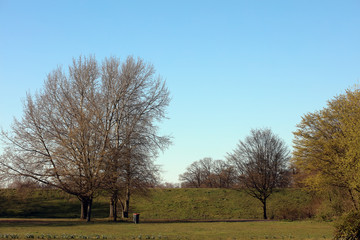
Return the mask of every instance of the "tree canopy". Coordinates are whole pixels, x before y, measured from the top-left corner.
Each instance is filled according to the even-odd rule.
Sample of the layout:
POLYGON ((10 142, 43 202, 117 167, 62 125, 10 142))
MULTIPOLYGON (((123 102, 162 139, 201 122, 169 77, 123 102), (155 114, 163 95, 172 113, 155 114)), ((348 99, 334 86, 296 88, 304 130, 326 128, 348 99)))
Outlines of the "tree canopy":
POLYGON ((248 193, 255 198, 261 201, 263 205, 263 209, 264 219, 267 219, 266 200, 272 193, 274 188, 283 186, 288 183, 288 175, 287 164, 290 158, 289 151, 283 140, 277 136, 269 129, 253 129, 248 137, 246 137, 244 141, 240 141, 236 148, 233 152, 228 154, 228 159, 235 167, 238 173, 240 180, 240 184, 244 186, 248 193))
POLYGON ((324 109, 311 113, 305 114, 294 133, 295 137, 294 142, 293 163, 300 175, 301 174, 305 184, 313 189, 320 190, 324 189, 328 186, 341 188, 347 190, 353 200, 355 208, 358 208, 358 200, 357 196, 360 192, 360 93, 360 89, 347 89, 346 92, 337 96, 330 100, 324 109))

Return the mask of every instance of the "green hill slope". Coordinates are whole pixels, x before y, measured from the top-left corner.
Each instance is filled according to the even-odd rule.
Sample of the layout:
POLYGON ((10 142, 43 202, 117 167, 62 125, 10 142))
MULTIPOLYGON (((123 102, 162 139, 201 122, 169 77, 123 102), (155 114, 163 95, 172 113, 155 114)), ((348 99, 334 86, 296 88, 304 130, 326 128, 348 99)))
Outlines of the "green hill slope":
MULTIPOLYGON (((260 201, 249 196, 243 191, 239 191, 227 189, 152 189, 148 197, 143 197, 134 195, 130 204, 131 205, 130 212, 135 212, 140 213, 142 219, 255 219, 260 219, 262 216, 262 209, 260 201)), ((45 218, 74 218, 79 217, 80 209, 80 203, 77 198, 64 193, 58 190, 14 190, 4 189, 0 191, 0 218, 26 217, 45 218)), ((294 189, 288 189, 275 191, 268 201, 268 217, 278 219, 299 219, 313 216, 315 211, 312 206, 312 199, 310 195, 300 190, 294 189)), ((98 218, 103 218, 107 217, 109 212, 108 205, 108 198, 105 196, 100 196, 94 202, 93 217, 98 218)))
MULTIPOLYGON (((239 191, 227 189, 161 189, 152 191, 151 197, 145 198, 135 198, 132 210, 135 212, 140 212, 144 218, 149 219, 260 219, 262 216, 262 206, 260 201, 251 197, 243 191, 239 191)), ((294 218, 292 219, 304 218, 313 215, 311 207, 311 196, 300 190, 288 189, 277 191, 268 199, 268 216, 272 218, 280 219, 284 219, 294 218)))

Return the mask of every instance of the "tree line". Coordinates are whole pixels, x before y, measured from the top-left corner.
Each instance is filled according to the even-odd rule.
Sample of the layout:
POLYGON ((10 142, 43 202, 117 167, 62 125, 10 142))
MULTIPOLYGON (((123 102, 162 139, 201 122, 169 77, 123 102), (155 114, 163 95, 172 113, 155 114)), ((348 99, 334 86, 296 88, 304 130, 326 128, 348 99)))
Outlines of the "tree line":
MULTIPOLYGON (((115 57, 106 58, 101 64, 93 56, 87 57, 80 56, 65 70, 59 67, 47 75, 43 89, 34 94, 27 94, 23 108, 23 115, 21 119, 15 119, 10 131, 1 131, 1 140, 5 147, 0 159, 0 170, 3 177, 22 179, 31 179, 43 185, 60 189, 77 197, 81 204, 81 218, 91 221, 92 200, 103 190, 108 194, 110 215, 115 221, 120 208, 123 218, 128 216, 131 195, 135 191, 146 194, 148 188, 156 185, 159 179, 159 167, 153 164, 158 152, 167 148, 171 142, 169 136, 159 134, 158 123, 166 118, 166 110, 170 101, 169 92, 163 79, 157 75, 153 66, 138 58, 128 57, 124 62, 115 57)), ((266 201, 275 188, 284 187, 294 184, 319 192, 341 192, 341 197, 351 200, 353 209, 359 211, 360 189, 360 114, 360 88, 354 87, 328 101, 327 106, 320 110, 305 114, 296 128, 293 143, 294 148, 292 155, 284 141, 268 129, 253 129, 244 140, 240 140, 236 148, 226 156, 226 160, 216 160, 205 158, 193 163, 179 177, 183 187, 196 187, 242 188, 262 202, 266 219, 266 201)))
POLYGON ((186 188, 229 188, 233 187, 236 183, 237 177, 235 167, 222 160, 214 160, 211 158, 204 158, 200 160, 193 162, 191 165, 187 167, 186 172, 180 175, 179 178, 181 182, 181 187, 186 188))

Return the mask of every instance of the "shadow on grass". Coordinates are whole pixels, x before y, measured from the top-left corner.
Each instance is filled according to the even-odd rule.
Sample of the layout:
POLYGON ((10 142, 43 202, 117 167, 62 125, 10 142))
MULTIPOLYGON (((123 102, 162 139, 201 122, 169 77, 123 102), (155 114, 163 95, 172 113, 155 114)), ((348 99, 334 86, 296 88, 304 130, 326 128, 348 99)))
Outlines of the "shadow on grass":
POLYGON ((267 222, 274 221, 276 220, 271 220, 251 219, 177 219, 149 219, 141 220, 140 218, 140 223, 145 223, 143 224, 150 223, 205 223, 224 222, 267 222))
MULTIPOLYGON (((0 217, 13 218, 75 218, 80 216, 80 201, 74 197, 62 192, 58 190, 33 190, 23 193, 18 190, 10 189, 0 190, 0 217)), ((100 218, 104 218, 108 213, 109 205, 105 202, 99 202, 95 201, 93 204, 92 216, 100 218)))
MULTIPOLYGON (((103 219, 95 219, 89 222, 78 219, 24 219, 20 218, 14 219, 0 218, 0 227, 12 227, 15 225, 19 227, 31 227, 38 226, 57 227, 76 226, 98 224, 105 224, 109 225, 124 224, 134 224, 131 219, 119 220, 115 222, 111 221, 107 218, 103 219)), ((225 222, 253 222, 274 221, 272 220, 244 219, 214 219, 210 220, 192 219, 147 219, 141 220, 139 224, 152 224, 157 223, 157 224, 180 223, 202 223, 225 222)))
POLYGON ((0 218, 0 227, 17 225, 18 226, 25 226, 23 227, 30 226, 28 227, 35 226, 72 226, 81 225, 104 224, 110 224, 129 223, 133 223, 129 220, 123 220, 119 219, 118 221, 114 222, 112 221, 108 218, 93 218, 90 222, 86 222, 88 221, 77 218, 0 218))

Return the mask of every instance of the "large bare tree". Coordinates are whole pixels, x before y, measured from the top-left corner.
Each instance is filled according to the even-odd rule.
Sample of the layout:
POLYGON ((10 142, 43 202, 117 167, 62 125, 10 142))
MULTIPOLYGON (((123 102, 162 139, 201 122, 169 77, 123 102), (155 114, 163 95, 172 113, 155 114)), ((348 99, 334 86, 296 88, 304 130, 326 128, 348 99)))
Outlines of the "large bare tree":
MULTIPOLYGON (((111 133, 111 139, 109 145, 109 168, 107 181, 104 182, 105 188, 111 193, 110 204, 110 215, 115 221, 117 216, 116 212, 118 199, 120 201, 124 218, 128 216, 130 198, 132 191, 140 191, 145 192, 150 185, 154 185, 157 178, 158 167, 153 164, 153 160, 157 155, 158 151, 166 148, 170 142, 168 136, 160 136, 158 133, 158 128, 156 124, 166 117, 166 108, 170 102, 169 93, 162 78, 154 76, 155 72, 153 65, 145 64, 141 59, 136 61, 132 58, 128 58, 125 63, 121 65, 116 59, 112 59, 103 65, 103 78, 108 82, 118 77, 120 85, 109 87, 109 89, 120 88, 118 91, 108 93, 114 99, 121 99, 115 103, 115 109, 119 109, 114 116, 113 122, 114 126, 111 133)), ((110 109, 114 104, 114 100, 107 103, 110 109)))
POLYGON ((264 219, 267 219, 266 201, 276 187, 283 186, 286 177, 288 176, 287 171, 287 165, 290 158, 290 153, 285 143, 278 136, 274 135, 270 129, 252 129, 249 137, 246 137, 244 141, 240 141, 236 148, 233 152, 228 154, 228 159, 236 168, 240 178, 240 182, 251 196, 260 200, 263 205, 263 215, 264 219))
POLYGON ((154 141, 162 148, 168 143, 168 137, 158 137, 156 123, 165 117, 165 109, 169 102, 169 93, 162 79, 154 76, 155 71, 152 65, 146 64, 140 59, 136 60, 130 56, 122 65, 117 58, 105 59, 101 67, 93 57, 78 57, 69 68, 68 73, 59 68, 49 74, 45 82, 44 89, 33 96, 28 94, 24 107, 24 116, 20 121, 15 120, 11 132, 2 134, 2 139, 8 144, 1 163, 11 174, 30 177, 38 181, 61 189, 78 197, 81 202, 81 217, 90 221, 92 201, 100 189, 115 175, 119 175, 118 164, 124 163, 118 159, 124 159, 131 141, 140 141, 143 149, 152 147, 155 152, 154 141))

